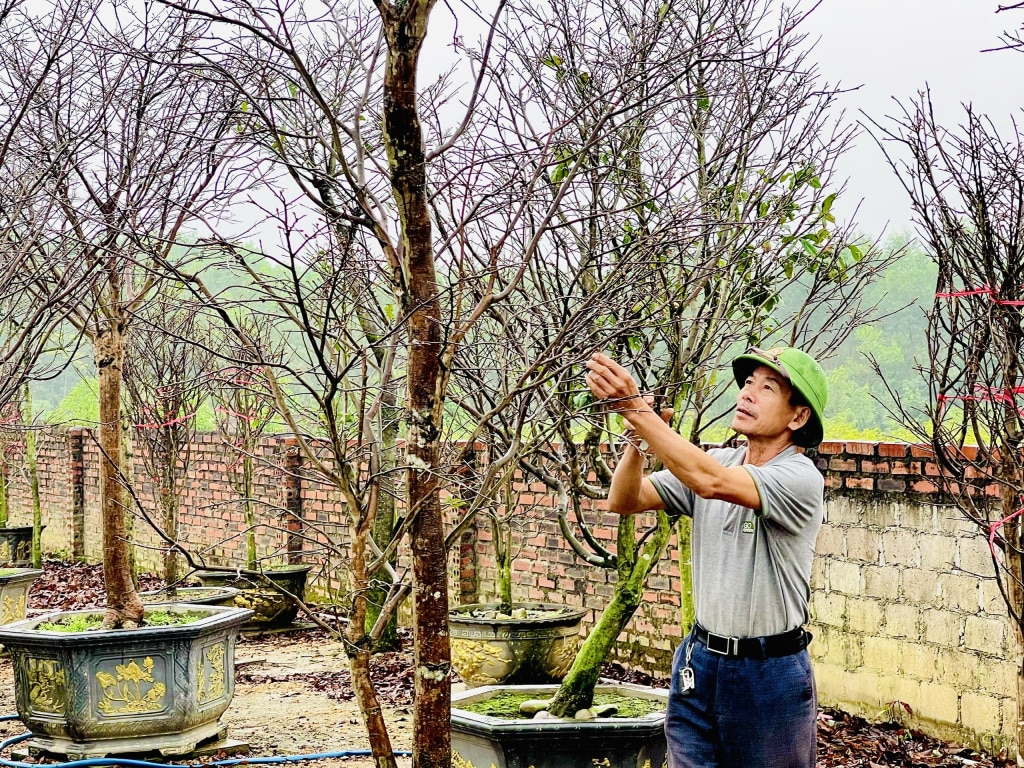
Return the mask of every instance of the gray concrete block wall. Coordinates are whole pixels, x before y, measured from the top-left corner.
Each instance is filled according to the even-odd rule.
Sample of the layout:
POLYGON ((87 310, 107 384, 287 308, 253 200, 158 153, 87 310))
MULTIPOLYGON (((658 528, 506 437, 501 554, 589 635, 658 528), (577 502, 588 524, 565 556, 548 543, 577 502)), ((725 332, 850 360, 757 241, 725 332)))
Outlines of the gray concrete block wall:
POLYGON ((1020 655, 1015 634, 993 579, 993 561, 985 539, 972 531, 953 508, 875 492, 834 495, 827 501, 827 519, 819 537, 810 604, 811 628, 816 638, 811 647, 821 704, 872 718, 910 707, 909 724, 940 736, 961 740, 992 752, 1014 748, 1017 719, 1017 673, 1020 655))

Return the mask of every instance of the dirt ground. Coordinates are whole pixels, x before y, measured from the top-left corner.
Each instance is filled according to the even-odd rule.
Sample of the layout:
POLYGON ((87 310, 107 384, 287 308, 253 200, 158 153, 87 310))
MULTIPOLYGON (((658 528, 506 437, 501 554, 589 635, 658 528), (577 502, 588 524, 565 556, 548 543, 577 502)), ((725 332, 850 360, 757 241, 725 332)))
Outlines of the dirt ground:
MULTIPOLYGON (((299 632, 275 635, 241 636, 236 649, 236 687, 232 703, 222 717, 228 739, 249 743, 251 757, 280 756, 369 749, 369 744, 354 699, 345 700, 348 676, 347 663, 340 643, 326 639, 321 633, 299 632)), ((399 693, 397 703, 384 707, 395 751, 411 749, 412 707, 401 703, 403 696, 399 693)), ((15 713, 12 666, 9 656, 0 657, 0 715, 15 713)), ((373 768, 370 757, 347 757, 324 760, 303 761, 301 765, 318 768, 373 768)), ((20 721, 0 721, 0 739, 25 733, 20 721)), ((409 757, 399 757, 399 766, 411 766, 409 757)))

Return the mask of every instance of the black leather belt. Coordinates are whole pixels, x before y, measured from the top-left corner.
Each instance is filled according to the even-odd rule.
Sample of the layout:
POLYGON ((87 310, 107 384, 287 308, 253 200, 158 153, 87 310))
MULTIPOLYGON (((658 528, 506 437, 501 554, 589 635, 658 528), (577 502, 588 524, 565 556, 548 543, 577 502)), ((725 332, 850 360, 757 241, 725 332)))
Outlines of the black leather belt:
POLYGON ((751 638, 742 638, 717 635, 709 632, 698 624, 694 626, 694 636, 712 652, 725 656, 740 658, 758 659, 783 657, 797 653, 808 647, 812 639, 812 634, 801 627, 776 635, 751 638))

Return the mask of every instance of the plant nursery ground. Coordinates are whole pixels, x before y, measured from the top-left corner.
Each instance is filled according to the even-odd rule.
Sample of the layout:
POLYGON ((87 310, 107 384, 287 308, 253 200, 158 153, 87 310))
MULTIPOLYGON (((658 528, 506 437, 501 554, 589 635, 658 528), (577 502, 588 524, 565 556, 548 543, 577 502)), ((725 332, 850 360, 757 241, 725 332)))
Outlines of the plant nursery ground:
MULTIPOLYGON (((231 739, 248 742, 252 757, 300 755, 368 749, 368 742, 353 695, 342 645, 317 628, 284 632, 242 635, 236 649, 236 694, 223 719, 231 739)), ((940 766, 976 766, 984 768, 1011 766, 1011 761, 981 754, 956 744, 933 740, 896 724, 876 725, 834 710, 823 710, 818 717, 819 767, 847 766, 854 768, 940 766)), ((407 636, 403 651, 382 655, 374 659, 373 675, 381 694, 395 750, 411 749, 413 683, 411 673, 411 648, 407 636)), ((43 577, 34 585, 29 604, 31 610, 92 607, 102 604, 102 578, 99 566, 46 562, 43 577)), ((15 712, 11 664, 8 657, 0 657, 0 715, 15 712)), ((367 756, 312 760, 297 764, 315 768, 371 768, 374 762, 367 756)), ((627 672, 616 665, 606 665, 605 672, 608 677, 655 685, 666 682, 627 672)), ((0 721, 0 739, 25 732, 19 721, 0 721)), ((160 582, 154 577, 145 577, 142 588, 155 588, 160 582)), ((410 766, 409 757, 399 757, 399 766, 410 766)))

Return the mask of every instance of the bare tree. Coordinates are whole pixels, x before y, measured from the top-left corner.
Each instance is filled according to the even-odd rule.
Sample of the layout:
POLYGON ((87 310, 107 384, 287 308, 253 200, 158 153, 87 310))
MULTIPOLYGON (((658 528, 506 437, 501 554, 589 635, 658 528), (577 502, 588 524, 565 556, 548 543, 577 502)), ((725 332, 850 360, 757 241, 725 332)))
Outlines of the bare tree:
POLYGON ((69 358, 45 354, 67 313, 67 306, 76 302, 80 294, 82 272, 47 277, 45 291, 29 292, 26 287, 38 277, 28 262, 31 246, 39 244, 58 261, 66 254, 66 243, 45 230, 45 220, 54 203, 47 198, 46 190, 63 170, 64 157, 36 154, 24 140, 25 129, 35 117, 39 99, 47 94, 47 84, 73 55, 76 36, 88 19, 88 11, 42 40, 35 32, 36 22, 18 0, 5 0, 0 7, 0 90, 5 94, 0 104, 0 198, 4 201, 0 214, 0 402, 6 403, 19 398, 25 381, 30 378, 44 379, 61 373, 69 358))
MULTIPOLYGON (((877 126, 882 144, 911 201, 921 239, 939 268, 934 302, 928 315, 927 356, 923 369, 931 397, 924 413, 903 407, 899 392, 890 392, 906 426, 931 447, 941 470, 938 483, 990 548, 995 577, 1017 631, 1018 653, 1024 640, 1024 595, 1021 566, 1024 501, 1024 457, 1020 451, 1024 428, 1024 155, 1022 135, 1014 122, 1005 138, 990 119, 965 105, 963 123, 951 130, 937 120, 927 91, 884 126, 877 126), (998 488, 997 499, 986 491, 998 488)), ((1024 707, 1024 670, 1018 670, 1018 703, 1024 707)), ((1024 708, 1018 720, 1017 744, 1024 744, 1024 708)))
POLYGON ((502 77, 496 77, 495 146, 525 148, 507 159, 507 176, 548 158, 540 185, 517 188, 515 197, 535 205, 515 235, 542 253, 507 300, 493 307, 459 353, 453 398, 479 426, 473 437, 492 445, 491 454, 519 463, 559 498, 559 524, 578 554, 589 563, 619 571, 617 594, 592 632, 552 707, 557 715, 589 706, 602 661, 639 604, 646 575, 659 559, 677 521, 660 514, 652 528, 639 532, 633 519, 622 520, 615 555, 600 545, 584 519, 590 503, 603 498, 610 473, 602 447, 619 425, 592 408, 581 365, 594 350, 606 349, 631 366, 647 392, 678 414, 677 422, 695 442, 726 412, 720 401, 730 382, 719 371, 738 346, 782 340, 826 353, 872 314, 860 299, 863 289, 887 264, 886 258, 837 229, 831 210, 838 193, 831 180, 832 165, 852 136, 833 110, 838 91, 820 83, 792 10, 772 21, 769 3, 747 0, 667 6, 583 1, 511 4, 507 25, 496 38, 502 77), (549 158, 528 149, 546 144, 557 148, 549 158))
MULTIPOLYGON (((143 305, 132 319, 132 326, 125 338, 124 383, 127 394, 126 407, 138 441, 142 444, 141 460, 148 478, 153 482, 160 513, 160 525, 166 537, 176 543, 179 539, 178 515, 191 463, 191 451, 197 430, 196 419, 201 404, 206 397, 211 354, 193 341, 201 336, 200 324, 196 316, 176 300, 172 292, 165 289, 164 294, 143 305)), ((163 559, 163 580, 173 588, 181 577, 176 544, 165 547, 163 559)))
MULTIPOLYGON (((136 16, 130 6, 119 6, 101 19, 90 5, 55 3, 49 14, 25 19, 31 49, 48 50, 71 28, 76 55, 41 76, 36 69, 11 67, 4 74, 15 88, 28 88, 41 78, 30 107, 18 126, 17 139, 22 156, 55 169, 30 206, 19 210, 9 229, 24 245, 16 268, 28 299, 43 306, 58 286, 73 286, 81 296, 61 296, 63 317, 91 345, 100 383, 99 446, 103 454, 101 487, 104 521, 104 572, 108 600, 106 624, 134 626, 142 619, 143 609, 130 577, 122 482, 120 417, 125 335, 135 312, 154 291, 157 281, 152 265, 175 255, 174 242, 191 226, 215 214, 236 181, 228 177, 234 125, 230 115, 236 105, 199 72, 179 66, 183 42, 200 32, 196 23, 144 5, 136 16), (50 244, 63 244, 56 253, 50 244)), ((15 174, 17 167, 5 165, 4 174, 15 174)))

